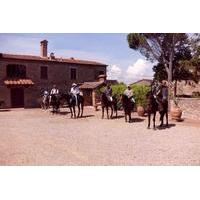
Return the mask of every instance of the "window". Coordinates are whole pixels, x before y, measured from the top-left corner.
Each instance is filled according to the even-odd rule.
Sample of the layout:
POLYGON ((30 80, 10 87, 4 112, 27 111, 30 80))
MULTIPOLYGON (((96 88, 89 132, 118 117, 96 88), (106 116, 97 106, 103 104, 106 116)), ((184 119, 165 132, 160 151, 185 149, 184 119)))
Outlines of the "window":
POLYGON ((40 74, 41 79, 48 79, 48 67, 45 66, 41 66, 41 76, 40 74))
POLYGON ((15 64, 14 64, 7 65, 7 69, 6 67, 7 73, 7 77, 10 78, 26 78, 26 66, 22 65, 15 64))
POLYGON ((104 75, 104 71, 99 71, 99 75, 104 75))
POLYGON ((70 74, 71 78, 71 80, 76 80, 77 78, 77 69, 73 68, 69 69, 71 70, 70 74))

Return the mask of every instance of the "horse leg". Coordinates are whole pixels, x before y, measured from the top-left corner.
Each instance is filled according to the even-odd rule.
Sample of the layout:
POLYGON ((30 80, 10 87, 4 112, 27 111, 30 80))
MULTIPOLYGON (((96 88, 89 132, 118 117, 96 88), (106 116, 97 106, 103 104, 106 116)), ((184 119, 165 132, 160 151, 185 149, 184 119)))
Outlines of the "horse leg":
POLYGON ((155 131, 155 122, 156 114, 156 110, 153 115, 153 128, 155 131))
POLYGON ((70 111, 71 115, 71 118, 73 118, 73 112, 71 106, 69 106, 70 111))
POLYGON ((164 126, 163 125, 164 112, 162 110, 160 113, 160 122, 161 120, 160 127, 164 126))
POLYGON ((166 116, 166 125, 168 128, 169 123, 168 125, 168 112, 167 110, 165 114, 166 116))
POLYGON ((111 105, 111 114, 110 119, 112 119, 113 115, 113 107, 111 105))
POLYGON ((81 103, 81 118, 83 115, 83 111, 84 107, 83 103, 81 103))
POLYGON ((127 114, 125 110, 124 112, 125 118, 125 122, 127 122, 127 114))
POLYGON ((129 113, 129 122, 130 124, 132 120, 131 115, 131 110, 129 113))
POLYGON ((148 127, 146 128, 150 129, 150 123, 151 117, 151 113, 148 113, 148 127))
POLYGON ((102 106, 102 120, 104 117, 104 106, 102 106))
POLYGON ((108 107, 106 107, 107 117, 108 120, 109 118, 108 107))
POLYGON ((73 108, 74 118, 76 118, 76 113, 75 106, 73 106, 73 108))
POLYGON ((80 115, 80 104, 78 104, 77 108, 78 106, 78 117, 77 115, 78 119, 80 115))

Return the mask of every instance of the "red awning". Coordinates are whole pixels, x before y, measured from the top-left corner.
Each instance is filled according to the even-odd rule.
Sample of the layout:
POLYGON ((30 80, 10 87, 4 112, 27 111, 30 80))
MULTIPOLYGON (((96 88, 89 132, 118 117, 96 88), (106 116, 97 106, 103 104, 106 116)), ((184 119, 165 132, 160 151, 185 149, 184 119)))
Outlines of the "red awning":
POLYGON ((14 85, 34 85, 34 82, 30 79, 8 79, 4 81, 5 85, 9 86, 14 85))

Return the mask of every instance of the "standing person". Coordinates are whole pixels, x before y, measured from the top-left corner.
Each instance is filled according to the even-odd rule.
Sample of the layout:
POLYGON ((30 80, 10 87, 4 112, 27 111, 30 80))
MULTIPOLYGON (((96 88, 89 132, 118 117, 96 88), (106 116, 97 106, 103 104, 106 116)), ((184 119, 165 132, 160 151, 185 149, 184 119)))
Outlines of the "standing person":
POLYGON ((80 90, 78 85, 74 83, 73 83, 71 88, 70 93, 74 96, 76 101, 76 105, 78 105, 78 95, 80 95, 80 90))
POLYGON ((49 94, 48 89, 46 89, 43 91, 42 100, 42 108, 47 109, 49 106, 49 94))
POLYGON ((126 95, 134 104, 135 102, 135 100, 133 96, 133 92, 130 86, 131 85, 128 85, 126 90, 124 91, 124 95, 126 95))
POLYGON ((106 88, 104 92, 108 100, 108 101, 112 102, 113 101, 112 94, 112 87, 111 89, 110 84, 107 84, 106 88))

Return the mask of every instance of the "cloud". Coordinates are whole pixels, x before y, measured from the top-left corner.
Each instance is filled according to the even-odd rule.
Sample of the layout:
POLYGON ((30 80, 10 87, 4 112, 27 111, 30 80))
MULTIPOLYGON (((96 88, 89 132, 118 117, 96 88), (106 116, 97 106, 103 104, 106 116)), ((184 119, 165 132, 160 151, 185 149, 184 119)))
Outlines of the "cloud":
POLYGON ((150 63, 143 59, 138 59, 134 64, 129 66, 126 71, 126 77, 127 81, 126 82, 136 81, 144 78, 148 78, 149 79, 153 77, 153 74, 152 67, 151 63, 150 63))
POLYGON ((122 70, 122 69, 116 65, 111 65, 113 66, 109 66, 107 70, 108 79, 112 79, 121 80, 122 78, 122 73, 123 75, 122 70))

